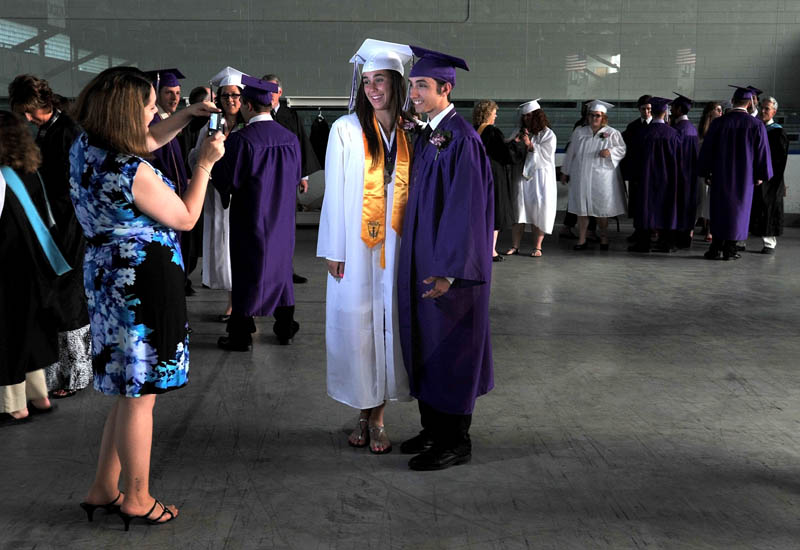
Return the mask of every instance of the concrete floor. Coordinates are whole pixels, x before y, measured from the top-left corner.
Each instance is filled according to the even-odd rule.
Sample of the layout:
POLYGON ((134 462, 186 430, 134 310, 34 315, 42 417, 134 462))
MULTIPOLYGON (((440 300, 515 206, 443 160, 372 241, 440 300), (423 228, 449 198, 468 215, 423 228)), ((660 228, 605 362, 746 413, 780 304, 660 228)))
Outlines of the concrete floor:
MULTIPOLYGON (((276 346, 267 318, 260 322, 253 353, 223 353, 214 346, 224 326, 212 320, 225 306, 223 293, 202 289, 189 302, 192 334, 190 386, 157 399, 152 469, 152 493, 180 507, 180 518, 166 526, 135 525, 127 534, 115 515, 88 524, 78 506, 92 477, 103 419, 111 401, 90 389, 59 403, 58 414, 0 432, 0 549, 85 548, 480 549, 577 548, 797 548, 800 544, 800 380, 798 369, 800 230, 788 228, 774 257, 747 252, 739 262, 703 261, 704 244, 674 255, 634 256, 624 251, 625 224, 608 251, 572 252, 572 242, 547 237, 542 258, 515 256, 494 266, 492 318, 496 389, 478 401, 472 429, 473 463, 441 472, 411 473, 399 451, 381 457, 347 447, 346 436, 356 420, 356 412, 328 398, 325 387, 324 319, 325 267, 314 257, 316 230, 299 229, 295 266, 311 282, 296 287, 297 317, 302 327, 294 346, 276 346)), ((389 405, 385 424, 396 445, 419 430, 415 403, 389 405)), ((748 246, 757 251, 761 243, 753 237, 748 246)), ((530 252, 530 234, 522 252, 530 252)))

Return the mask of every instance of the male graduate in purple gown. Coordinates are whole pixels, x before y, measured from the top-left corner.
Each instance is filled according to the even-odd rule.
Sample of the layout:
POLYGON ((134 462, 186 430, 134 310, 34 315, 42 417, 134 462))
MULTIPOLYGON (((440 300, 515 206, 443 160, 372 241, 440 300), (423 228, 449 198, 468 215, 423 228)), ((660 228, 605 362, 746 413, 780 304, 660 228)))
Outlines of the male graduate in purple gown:
POLYGON ((678 207, 679 159, 680 137, 677 131, 666 124, 665 118, 671 100, 659 97, 652 97, 650 101, 652 117, 651 122, 640 131, 638 139, 637 156, 632 162, 635 177, 639 184, 634 211, 634 223, 637 230, 637 242, 628 248, 629 251, 645 253, 651 251, 650 234, 651 230, 659 230, 659 241, 652 250, 659 252, 670 252, 672 248, 672 231, 677 228, 678 218, 678 207))
MULTIPOLYGON (((180 80, 186 77, 176 68, 149 71, 145 72, 151 79, 156 92, 156 100, 157 112, 154 116, 150 126, 158 123, 175 113, 180 102, 181 96, 181 89, 180 80)), ((188 184, 185 161, 180 144, 177 136, 165 145, 152 152, 153 156, 152 164, 175 184, 177 195, 182 196, 188 184)), ((196 230, 180 232, 181 250, 186 278, 186 294, 191 295, 195 294, 188 276, 197 264, 198 251, 195 241, 196 230)), ((199 233, 202 240, 202 226, 199 233)))
POLYGON ((272 93, 277 91, 277 84, 242 75, 242 105, 240 111, 248 125, 227 137, 225 156, 214 166, 212 182, 222 197, 223 206, 230 207, 230 245, 232 284, 232 312, 227 327, 228 335, 219 338, 218 347, 230 351, 247 351, 250 347, 255 326, 253 317, 275 315, 273 330, 281 345, 289 344, 300 326, 294 319, 294 300, 292 278, 292 258, 295 240, 295 206, 296 188, 301 175, 301 160, 299 143, 295 135, 273 120, 270 114, 272 93))
POLYGON ((476 398, 493 389, 493 375, 489 320, 489 304, 493 238, 493 184, 489 162, 480 138, 471 125, 456 113, 448 97, 456 82, 455 67, 469 70, 462 59, 413 46, 412 50, 419 59, 410 72, 410 98, 417 113, 426 113, 429 121, 420 138, 416 140, 399 258, 398 279, 399 324, 404 361, 408 372, 411 394, 418 399, 423 431, 401 445, 401 452, 418 455, 409 460, 409 468, 416 470, 436 470, 467 462, 471 459, 470 424, 476 398))
POLYGON ((697 130, 687 116, 693 104, 691 99, 676 93, 678 97, 671 103, 671 114, 672 126, 678 133, 680 137, 680 156, 677 204, 677 231, 675 235, 675 242, 678 248, 689 248, 691 244, 697 211, 697 159, 699 151, 699 139, 697 130))
POLYGON ((732 99, 733 108, 727 113, 712 122, 702 144, 698 162, 698 175, 705 178, 710 187, 709 198, 711 231, 713 235, 712 244, 704 256, 708 259, 736 260, 740 257, 736 249, 736 241, 747 239, 750 214, 754 187, 770 179, 773 175, 767 133, 763 123, 749 114, 756 96, 751 89, 734 86, 735 90, 732 99))

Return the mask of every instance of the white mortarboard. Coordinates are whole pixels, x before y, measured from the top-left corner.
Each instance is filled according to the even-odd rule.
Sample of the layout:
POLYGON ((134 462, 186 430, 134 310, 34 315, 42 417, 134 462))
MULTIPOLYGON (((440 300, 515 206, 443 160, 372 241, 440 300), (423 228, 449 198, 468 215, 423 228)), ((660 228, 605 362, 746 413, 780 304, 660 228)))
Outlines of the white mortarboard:
POLYGON ((407 45, 383 41, 368 38, 362 44, 349 62, 354 64, 353 78, 351 89, 349 110, 352 110, 355 102, 355 95, 358 88, 358 75, 359 65, 363 65, 362 71, 366 72, 380 70, 396 70, 400 75, 404 75, 404 67, 413 57, 412 49, 407 45))
POLYGON ((537 98, 537 99, 529 101, 520 105, 519 108, 520 115, 524 115, 532 112, 541 108, 540 104, 537 102, 542 98, 537 98))
POLYGON ((242 89, 244 86, 241 80, 243 72, 229 66, 223 69, 210 79, 211 84, 217 87, 232 85, 234 85, 242 89))
POLYGON ((603 113, 607 113, 608 109, 614 107, 614 105, 610 103, 605 102, 601 100, 593 100, 589 106, 588 111, 598 112, 603 113))

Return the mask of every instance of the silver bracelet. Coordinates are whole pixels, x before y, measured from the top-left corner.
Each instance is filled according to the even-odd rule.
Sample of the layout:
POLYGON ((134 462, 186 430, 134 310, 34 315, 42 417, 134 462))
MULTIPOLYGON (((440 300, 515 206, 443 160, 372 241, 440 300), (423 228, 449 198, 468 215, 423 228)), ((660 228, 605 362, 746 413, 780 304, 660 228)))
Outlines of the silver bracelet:
POLYGON ((208 175, 208 179, 211 180, 212 180, 212 176, 210 170, 202 165, 198 164, 197 163, 197 167, 200 168, 205 171, 208 175))

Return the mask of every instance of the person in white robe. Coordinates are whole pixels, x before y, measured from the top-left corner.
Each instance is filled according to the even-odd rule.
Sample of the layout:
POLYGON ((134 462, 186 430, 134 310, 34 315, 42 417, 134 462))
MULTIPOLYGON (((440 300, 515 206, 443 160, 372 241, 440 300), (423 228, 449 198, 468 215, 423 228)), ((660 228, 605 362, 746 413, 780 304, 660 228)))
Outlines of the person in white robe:
MULTIPOLYGON (((228 302, 225 312, 218 317, 221 322, 227 322, 232 310, 231 294, 232 284, 229 238, 229 215, 230 209, 223 206, 221 196, 213 186, 208 186, 203 207, 203 213, 202 284, 212 289, 228 290, 228 302)), ((241 106, 242 72, 227 66, 211 79, 211 85, 218 87, 214 100, 223 112, 225 123, 223 129, 225 136, 245 126, 240 111, 241 106)), ((190 166, 194 165, 201 144, 208 132, 207 124, 199 134, 196 147, 191 150, 188 156, 190 166)))
POLYGON ((584 250, 588 248, 586 237, 590 215, 597 218, 597 228, 601 250, 608 250, 609 244, 607 230, 609 217, 614 217, 625 213, 626 209, 625 189, 619 166, 626 153, 625 143, 620 132, 608 125, 607 109, 614 106, 596 99, 588 108, 588 125, 576 128, 573 133, 562 166, 562 183, 569 181, 568 210, 578 215, 579 229, 579 241, 573 248, 577 250, 584 250))
POLYGON ((555 157, 557 140, 548 120, 537 99, 520 105, 521 125, 520 139, 525 143, 528 150, 521 170, 515 171, 516 177, 514 182, 516 219, 512 231, 512 247, 509 253, 518 253, 526 224, 531 224, 534 240, 534 248, 530 255, 534 257, 542 257, 542 245, 545 234, 551 234, 556 216, 557 196, 555 157))
POLYGON ((330 276, 327 280, 326 311, 327 390, 333 399, 360 410, 358 423, 347 440, 352 447, 368 447, 372 453, 383 454, 392 450, 384 424, 384 411, 387 400, 410 400, 408 378, 403 363, 398 327, 396 270, 410 171, 410 154, 413 147, 403 127, 412 123, 401 118, 406 89, 403 66, 412 58, 409 46, 367 39, 350 62, 363 65, 360 84, 351 99, 355 104, 355 113, 340 118, 332 125, 325 158, 325 192, 320 220, 317 256, 325 258, 330 276))

